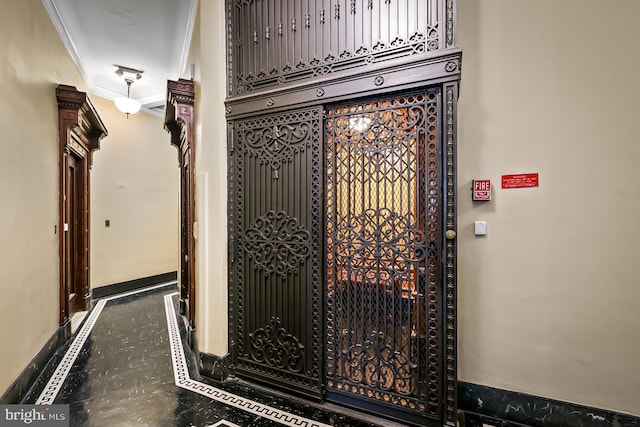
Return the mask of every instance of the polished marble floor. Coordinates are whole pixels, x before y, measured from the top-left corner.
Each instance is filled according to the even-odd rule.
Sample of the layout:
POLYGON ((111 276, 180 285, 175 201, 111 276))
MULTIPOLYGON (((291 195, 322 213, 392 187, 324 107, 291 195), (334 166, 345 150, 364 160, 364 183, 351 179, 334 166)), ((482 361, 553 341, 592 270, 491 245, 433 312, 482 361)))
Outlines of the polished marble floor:
POLYGON ((57 353, 22 403, 53 404, 70 404, 71 426, 106 426, 110 427, 175 426, 219 427, 250 426, 301 426, 314 427, 337 426, 354 427, 399 425, 371 418, 357 419, 350 417, 343 411, 336 412, 329 406, 289 398, 238 380, 231 380, 220 383, 198 375, 193 354, 184 343, 185 332, 182 320, 176 313, 177 301, 176 282, 126 294, 118 295, 99 300, 84 320, 68 345, 57 353))

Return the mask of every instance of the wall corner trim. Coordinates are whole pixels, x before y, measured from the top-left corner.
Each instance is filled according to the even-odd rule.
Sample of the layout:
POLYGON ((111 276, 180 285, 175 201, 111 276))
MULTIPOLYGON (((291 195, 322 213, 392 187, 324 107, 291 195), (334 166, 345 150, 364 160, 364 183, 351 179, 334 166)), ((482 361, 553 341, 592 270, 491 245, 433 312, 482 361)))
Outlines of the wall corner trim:
POLYGON ((231 357, 229 353, 222 356, 220 356, 199 352, 199 368, 200 374, 218 381, 224 381, 229 378, 230 374, 231 357))

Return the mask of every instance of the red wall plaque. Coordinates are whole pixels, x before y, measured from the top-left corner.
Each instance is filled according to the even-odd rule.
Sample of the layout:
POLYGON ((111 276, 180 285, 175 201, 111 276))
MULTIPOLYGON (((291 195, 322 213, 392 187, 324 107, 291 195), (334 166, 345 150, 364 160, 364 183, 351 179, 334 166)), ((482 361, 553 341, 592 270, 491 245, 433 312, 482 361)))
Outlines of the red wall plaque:
POLYGON ((503 175, 502 178, 502 188, 514 188, 539 187, 539 178, 538 173, 529 173, 525 174, 503 175))

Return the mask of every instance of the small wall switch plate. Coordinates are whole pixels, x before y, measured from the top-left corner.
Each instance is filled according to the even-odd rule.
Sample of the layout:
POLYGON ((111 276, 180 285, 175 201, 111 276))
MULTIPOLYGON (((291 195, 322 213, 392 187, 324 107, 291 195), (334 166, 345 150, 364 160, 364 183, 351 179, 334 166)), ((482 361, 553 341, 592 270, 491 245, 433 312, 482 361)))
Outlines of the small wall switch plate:
POLYGON ((483 236, 487 234, 487 222, 485 221, 475 221, 475 235, 478 236, 483 236))

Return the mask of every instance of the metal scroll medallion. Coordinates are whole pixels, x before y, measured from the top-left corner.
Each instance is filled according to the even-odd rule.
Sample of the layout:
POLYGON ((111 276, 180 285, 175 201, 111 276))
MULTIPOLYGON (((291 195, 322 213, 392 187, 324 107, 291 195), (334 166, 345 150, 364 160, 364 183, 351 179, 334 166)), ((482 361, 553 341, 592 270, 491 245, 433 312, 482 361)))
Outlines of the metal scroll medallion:
POLYGON ((443 370, 441 262, 442 246, 442 156, 440 119, 441 90, 437 88, 422 93, 379 99, 366 103, 341 105, 328 110, 325 123, 326 159, 326 286, 325 295, 327 336, 326 363, 327 388, 335 393, 369 401, 379 405, 392 405, 422 416, 438 419, 442 416, 442 374, 443 370))
POLYGON ((304 226, 299 225, 297 219, 289 216, 283 211, 277 213, 270 211, 258 218, 245 232, 244 247, 248 254, 249 258, 253 260, 255 268, 262 270, 266 276, 274 273, 285 279, 288 274, 297 274, 299 265, 303 264, 310 254, 311 250, 311 236, 304 226))
POLYGON ((312 129, 308 122, 302 121, 302 122, 291 124, 277 124, 264 128, 248 128, 242 133, 242 137, 245 143, 248 155, 259 158, 261 164, 267 164, 273 169, 273 178, 278 178, 279 174, 278 172, 283 162, 291 162, 294 155, 303 151, 308 144, 312 136, 312 129))
POLYGON ((285 329, 281 327, 281 322, 279 318, 273 317, 267 326, 260 328, 250 335, 251 339, 250 355, 257 362, 281 369, 285 369, 294 372, 301 372, 303 365, 304 347, 295 336, 288 333, 285 329))

